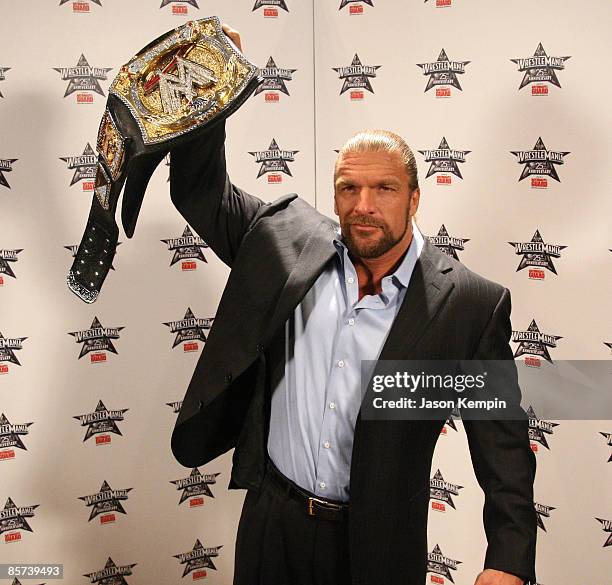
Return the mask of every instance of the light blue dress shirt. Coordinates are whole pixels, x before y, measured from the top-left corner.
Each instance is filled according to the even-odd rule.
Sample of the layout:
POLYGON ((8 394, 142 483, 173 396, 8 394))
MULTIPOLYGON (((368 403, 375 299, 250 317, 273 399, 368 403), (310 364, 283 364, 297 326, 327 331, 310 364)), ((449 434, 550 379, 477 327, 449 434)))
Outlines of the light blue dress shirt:
POLYGON ((360 301, 356 270, 340 237, 334 241, 338 254, 333 257, 286 323, 285 336, 286 359, 284 376, 272 392, 270 427, 267 447, 270 458, 282 473, 304 489, 326 499, 348 501, 350 469, 355 425, 361 402, 361 360, 377 360, 405 294, 415 265, 423 246, 423 237, 413 222, 413 238, 402 261, 394 273, 382 278, 382 293, 375 295, 366 295, 360 301))

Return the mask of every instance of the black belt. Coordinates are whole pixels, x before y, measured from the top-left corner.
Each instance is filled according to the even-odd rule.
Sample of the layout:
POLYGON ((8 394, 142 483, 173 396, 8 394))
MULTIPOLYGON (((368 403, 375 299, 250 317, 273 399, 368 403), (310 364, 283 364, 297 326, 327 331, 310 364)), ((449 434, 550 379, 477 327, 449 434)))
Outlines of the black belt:
POLYGON ((283 490, 285 494, 304 505, 304 508, 308 516, 320 518, 335 521, 348 521, 348 515, 349 505, 345 503, 328 500, 317 497, 313 494, 301 488, 282 474, 270 460, 268 460, 267 467, 267 474, 272 481, 283 490))

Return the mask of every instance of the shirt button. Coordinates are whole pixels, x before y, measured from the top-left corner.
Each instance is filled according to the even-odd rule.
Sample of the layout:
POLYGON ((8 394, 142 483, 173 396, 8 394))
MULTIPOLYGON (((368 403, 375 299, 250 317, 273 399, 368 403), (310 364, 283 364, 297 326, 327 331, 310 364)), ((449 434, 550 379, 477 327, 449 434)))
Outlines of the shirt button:
POLYGON ((326 441, 323 444, 324 448, 329 449, 330 447, 330 442, 326 441))
POLYGON ((336 405, 335 402, 330 402, 329 404, 329 408, 331 409, 335 409, 336 405))
POLYGON ((347 279, 347 283, 349 284, 353 284, 354 282, 354 278, 352 277, 348 277, 347 279))
POLYGON ((345 362, 343 360, 339 360, 337 364, 339 366, 337 367, 343 368, 345 366, 345 362))
POLYGON ((320 488, 324 489, 326 487, 326 483, 324 482, 320 482, 319 484, 320 488))
POLYGON ((354 318, 350 318, 348 321, 348 325, 353 326, 355 324, 355 320, 354 318))

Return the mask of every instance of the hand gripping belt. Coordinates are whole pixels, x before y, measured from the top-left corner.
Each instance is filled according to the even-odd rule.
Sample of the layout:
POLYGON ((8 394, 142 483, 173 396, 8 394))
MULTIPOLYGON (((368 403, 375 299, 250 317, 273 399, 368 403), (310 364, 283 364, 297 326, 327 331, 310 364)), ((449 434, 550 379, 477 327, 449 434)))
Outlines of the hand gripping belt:
POLYGON ((147 185, 154 170, 172 148, 185 143, 231 114, 247 99, 261 81, 258 69, 243 56, 223 32, 218 17, 210 17, 187 23, 163 35, 145 47, 123 67, 111 85, 105 111, 100 124, 97 140, 98 160, 93 199, 85 231, 67 278, 68 287, 85 302, 91 303, 96 300, 110 268, 117 246, 119 232, 115 217, 118 199, 125 183, 122 207, 122 223, 127 237, 132 237, 147 185))

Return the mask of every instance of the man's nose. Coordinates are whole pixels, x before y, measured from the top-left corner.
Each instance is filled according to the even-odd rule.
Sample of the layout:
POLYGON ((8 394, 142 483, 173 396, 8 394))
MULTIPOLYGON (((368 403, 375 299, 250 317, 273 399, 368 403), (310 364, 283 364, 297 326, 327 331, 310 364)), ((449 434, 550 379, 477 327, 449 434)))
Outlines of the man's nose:
POLYGON ((359 195, 354 210, 355 213, 367 215, 375 212, 375 195, 374 191, 368 187, 362 187, 359 192, 359 195))

